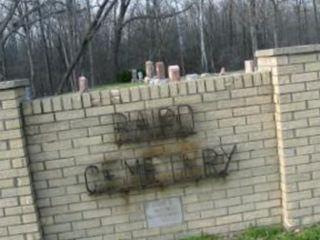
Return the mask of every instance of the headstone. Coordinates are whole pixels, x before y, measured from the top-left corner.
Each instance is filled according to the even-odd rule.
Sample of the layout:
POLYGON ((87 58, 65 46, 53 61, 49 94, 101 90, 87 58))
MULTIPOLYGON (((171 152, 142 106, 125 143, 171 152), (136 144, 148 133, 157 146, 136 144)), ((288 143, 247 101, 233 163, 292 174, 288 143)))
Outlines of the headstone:
POLYGON ((225 67, 222 67, 220 71, 219 75, 222 76, 226 74, 226 70, 225 67))
POLYGON ((190 74, 186 75, 186 81, 194 81, 198 79, 199 79, 199 75, 197 74, 190 74))
POLYGON ((32 93, 32 88, 29 86, 25 88, 25 97, 26 101, 28 101, 32 100, 33 92, 32 93))
POLYGON ((179 80, 181 79, 180 72, 180 67, 177 65, 172 65, 174 66, 169 66, 168 70, 169 74, 169 78, 171 82, 181 81, 179 80))
POLYGON ((137 69, 132 69, 132 83, 136 83, 138 79, 137 73, 137 69))
POLYGON ((80 76, 78 80, 79 88, 79 93, 83 93, 88 91, 88 79, 86 77, 82 76, 80 76))
POLYGON ((205 78, 210 77, 210 74, 208 73, 202 73, 201 76, 201 78, 205 78))
POLYGON ((165 79, 165 74, 166 76, 165 70, 165 66, 164 62, 157 62, 156 64, 156 68, 157 78, 160 79, 165 79))
POLYGON ((145 206, 145 213, 147 218, 148 226, 149 228, 153 228, 166 227, 178 224, 181 224, 183 221, 183 217, 181 204, 181 200, 178 198, 173 198, 169 199, 165 199, 157 201, 148 202, 145 206))
POLYGON ((145 63, 146 71, 146 77, 151 79, 152 77, 153 79, 154 73, 154 65, 152 61, 148 61, 145 63))
POLYGON ((245 63, 245 73, 253 73, 254 71, 254 61, 252 60, 246 60, 245 63))
POLYGON ((144 81, 143 80, 143 72, 139 71, 138 74, 139 83, 140 82, 144 81))

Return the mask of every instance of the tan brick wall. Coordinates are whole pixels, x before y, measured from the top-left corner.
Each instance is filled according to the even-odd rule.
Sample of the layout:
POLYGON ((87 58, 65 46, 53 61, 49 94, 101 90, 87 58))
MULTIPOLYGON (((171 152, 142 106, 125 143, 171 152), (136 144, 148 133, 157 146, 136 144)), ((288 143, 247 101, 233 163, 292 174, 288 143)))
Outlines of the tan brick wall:
POLYGON ((20 102, 24 92, 24 88, 8 89, 1 87, 0 90, 0 240, 11 240, 42 239, 39 224, 38 217, 33 195, 33 191, 30 178, 29 161, 26 152, 25 143, 25 139, 22 126, 22 120, 20 112, 20 102))
POLYGON ((283 224, 287 227, 299 227, 320 222, 320 191, 318 186, 319 172, 318 150, 320 130, 319 120, 320 45, 305 46, 257 51, 259 72, 252 74, 236 75, 204 79, 194 82, 185 82, 159 86, 124 89, 118 91, 99 91, 82 94, 73 94, 37 100, 22 105, 24 119, 20 113, 20 104, 23 93, 24 81, 0 83, 0 239, 92 239, 129 239, 134 240, 169 239, 176 240, 185 236, 204 233, 222 234, 236 232, 253 225, 283 224), (100 165, 107 160, 137 158, 152 151, 169 154, 179 152, 185 142, 196 147, 196 158, 201 159, 201 149, 221 145, 227 148, 237 145, 237 150, 231 163, 229 176, 225 179, 208 179, 196 183, 188 182, 165 188, 131 192, 127 195, 120 194, 93 196, 85 192, 84 169, 91 164, 100 165), (138 144, 117 145, 114 138, 113 113, 173 106, 190 103, 195 112, 196 134, 182 141, 174 139, 138 144), (171 227, 155 228, 148 227, 145 211, 146 204, 157 200, 177 198, 182 203, 183 223, 171 227))
MULTIPOLYGON (((81 95, 73 94, 38 100, 24 104, 25 128, 27 135, 33 180, 45 238, 58 240, 65 239, 136 239, 178 239, 184 236, 203 233, 226 233, 238 231, 253 225, 280 224, 282 216, 279 165, 274 117, 273 90, 270 72, 260 72, 252 74, 229 76, 160 86, 123 89, 118 93, 106 91, 93 92, 81 95), (131 192, 128 196, 116 195, 89 196, 86 191, 83 174, 86 167, 91 164, 100 164, 104 161, 116 158, 141 157, 142 153, 151 147, 167 151, 176 151, 179 143, 174 139, 143 144, 130 144, 119 147, 114 142, 114 132, 112 120, 112 113, 172 106, 179 104, 190 104, 195 111, 196 135, 189 137, 185 141, 203 148, 217 146, 221 142, 226 148, 236 144, 237 150, 231 164, 230 175, 225 179, 210 179, 195 183, 185 183, 163 189, 151 189, 140 192, 131 192), (144 208, 146 202, 168 198, 176 197, 181 200, 184 220, 182 224, 166 228, 148 228, 144 208)), ((304 123, 296 122, 298 126, 304 123)))
POLYGON ((274 88, 274 97, 276 104, 276 111, 275 111, 280 164, 281 168, 281 178, 284 226, 288 227, 297 227, 297 226, 314 224, 320 222, 320 195, 319 176, 320 170, 319 154, 320 114, 319 110, 320 104, 319 98, 320 76, 320 60, 319 56, 320 50, 319 45, 304 46, 262 51, 257 53, 258 59, 258 65, 260 70, 271 70, 274 88))

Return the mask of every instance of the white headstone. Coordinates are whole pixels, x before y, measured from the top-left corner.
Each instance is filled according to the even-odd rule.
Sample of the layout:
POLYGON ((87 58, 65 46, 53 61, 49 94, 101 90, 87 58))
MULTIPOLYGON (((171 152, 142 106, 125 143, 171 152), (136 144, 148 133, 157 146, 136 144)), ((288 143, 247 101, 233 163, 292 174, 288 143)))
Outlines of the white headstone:
POLYGON ((138 78, 141 83, 143 80, 143 74, 140 70, 138 73, 138 78))
POLYGON ((86 77, 82 76, 80 76, 78 80, 79 88, 79 93, 83 93, 88 91, 88 79, 86 77))
POLYGON ((187 75, 186 76, 186 81, 193 81, 199 79, 199 75, 197 74, 189 74, 187 75))
POLYGON ((136 69, 132 69, 131 73, 132 71, 132 83, 133 83, 137 82, 138 78, 137 74, 137 70, 136 69))
POLYGON ((177 65, 172 65, 174 66, 169 66, 168 70, 169 74, 169 78, 171 82, 175 82, 180 81, 181 78, 180 73, 180 67, 177 65))
POLYGON ((245 63, 245 73, 253 73, 254 71, 254 61, 252 60, 246 60, 245 63))

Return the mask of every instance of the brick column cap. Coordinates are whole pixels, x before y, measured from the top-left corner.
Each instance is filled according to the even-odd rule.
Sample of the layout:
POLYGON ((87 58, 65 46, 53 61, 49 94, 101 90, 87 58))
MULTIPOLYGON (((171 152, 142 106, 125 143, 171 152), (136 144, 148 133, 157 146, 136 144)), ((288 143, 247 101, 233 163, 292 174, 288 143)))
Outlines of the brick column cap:
POLYGON ((294 46, 281 48, 269 49, 256 51, 255 56, 259 58, 260 57, 268 57, 286 55, 306 54, 310 53, 319 52, 320 52, 320 44, 312 44, 314 45, 310 45, 294 46))
POLYGON ((1 81, 0 82, 0 90, 12 89, 17 88, 25 87, 30 85, 30 83, 29 79, 15 79, 17 80, 1 81))

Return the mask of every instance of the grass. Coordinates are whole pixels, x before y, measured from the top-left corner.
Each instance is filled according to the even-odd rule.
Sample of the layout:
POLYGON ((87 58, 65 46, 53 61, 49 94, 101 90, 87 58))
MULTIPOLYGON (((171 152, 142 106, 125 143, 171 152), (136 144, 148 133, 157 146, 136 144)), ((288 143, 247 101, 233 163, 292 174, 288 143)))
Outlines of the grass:
POLYGON ((200 237, 191 237, 183 240, 218 240, 222 239, 220 237, 212 236, 204 236, 200 237))
POLYGON ((100 86, 95 87, 93 90, 107 90, 118 89, 127 88, 136 87, 144 85, 143 83, 111 83, 113 84, 108 84, 100 86))
MULTIPOLYGON (((287 231, 280 227, 265 227, 251 228, 247 230, 243 233, 235 237, 231 240, 320 240, 320 226, 313 226, 315 227, 308 228, 302 231, 298 232, 293 232, 287 231)), ((214 236, 211 237, 207 236, 201 237, 194 237, 183 239, 184 240, 222 240, 226 238, 214 236)))

